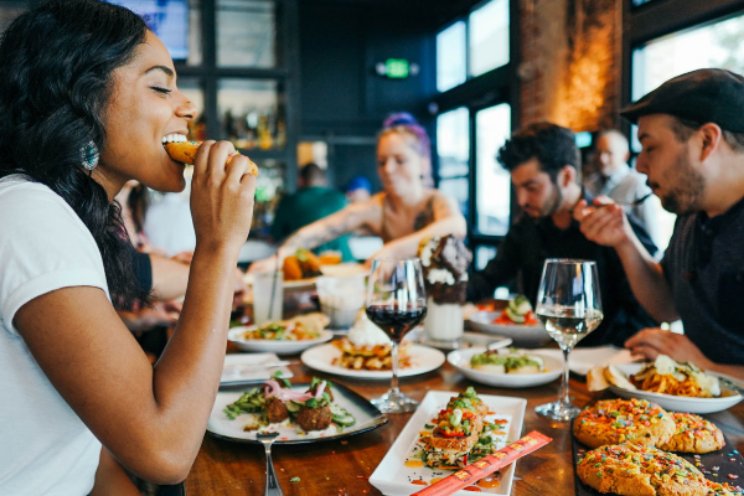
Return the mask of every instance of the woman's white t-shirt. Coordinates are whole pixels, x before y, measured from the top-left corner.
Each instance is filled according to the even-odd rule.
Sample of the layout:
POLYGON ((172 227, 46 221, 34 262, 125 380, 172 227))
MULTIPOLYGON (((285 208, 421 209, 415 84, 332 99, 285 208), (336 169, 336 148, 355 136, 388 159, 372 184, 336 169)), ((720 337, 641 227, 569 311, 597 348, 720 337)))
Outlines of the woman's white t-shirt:
POLYGON ((11 175, 0 180, 0 495, 85 495, 91 491, 101 448, 100 443, 55 389, 37 363, 14 326, 13 319, 19 308, 32 299, 59 288, 75 286, 91 286, 100 288, 109 296, 101 255, 90 232, 66 202, 46 186, 32 182, 20 175, 11 175))

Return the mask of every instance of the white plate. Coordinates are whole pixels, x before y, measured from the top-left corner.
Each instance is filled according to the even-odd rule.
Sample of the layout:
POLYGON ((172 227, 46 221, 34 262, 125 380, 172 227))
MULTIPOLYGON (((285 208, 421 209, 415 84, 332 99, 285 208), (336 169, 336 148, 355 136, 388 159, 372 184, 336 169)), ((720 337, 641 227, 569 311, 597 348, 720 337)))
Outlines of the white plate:
MULTIPOLYGON (((420 431, 426 423, 430 422, 456 393, 443 391, 429 391, 388 452, 370 477, 369 482, 386 495, 393 496, 409 495, 424 488, 425 486, 411 484, 411 480, 421 479, 428 481, 435 477, 444 477, 453 472, 442 470, 436 470, 426 467, 407 467, 404 463, 412 454, 420 431)), ((486 417, 504 419, 509 422, 504 426, 505 434, 496 448, 500 448, 505 444, 518 440, 521 434, 524 414, 527 403, 526 399, 503 396, 479 395, 496 415, 486 417)), ((514 475, 514 462, 503 471, 500 485, 493 488, 481 488, 481 492, 486 494, 509 495, 514 475)), ((459 496, 472 496, 474 492, 462 490, 453 494, 459 496)))
MULTIPOLYGON (((390 379, 392 375, 391 371, 352 370, 332 364, 333 360, 341 356, 341 351, 332 344, 326 344, 309 349, 302 353, 301 360, 305 365, 319 371, 345 377, 361 379, 390 379)), ((407 345, 411 366, 399 369, 398 377, 407 377, 426 373, 437 369, 445 362, 445 355, 440 351, 429 347, 413 344, 407 345)))
POLYGON ((501 311, 481 311, 473 314, 469 317, 467 321, 472 328, 478 331, 505 336, 513 339, 514 345, 526 347, 537 347, 551 341, 549 334, 541 324, 533 325, 505 325, 493 323, 493 320, 500 316, 501 311))
MULTIPOLYGON (((573 372, 580 375, 586 375, 589 369, 598 366, 628 364, 634 361, 629 350, 609 345, 604 346, 575 348, 570 352, 569 361, 569 369, 573 372)), ((561 361, 563 360, 563 355, 561 350, 556 348, 541 348, 532 350, 541 354, 550 356, 561 361)))
POLYGON ((275 340, 247 339, 243 338, 243 333, 249 330, 255 329, 256 326, 238 326, 229 330, 228 335, 228 340, 244 351, 250 351, 274 353, 281 355, 295 354, 310 347, 331 340, 334 334, 329 331, 325 330, 320 331, 320 337, 316 339, 295 341, 289 340, 275 340))
MULTIPOLYGON (((717 398, 696 398, 670 395, 639 390, 631 390, 612 385, 609 388, 615 393, 626 398, 637 398, 644 399, 657 404, 666 409, 676 411, 702 414, 722 411, 735 405, 742 400, 742 396, 737 393, 730 396, 725 396, 717 398)), ((637 363, 632 364, 616 365, 619 370, 627 376, 638 372, 645 364, 637 363)), ((722 392, 727 389, 724 383, 722 385, 722 392)))
POLYGON ((560 377, 562 370, 562 362, 550 356, 534 352, 530 350, 522 350, 529 354, 538 356, 544 360, 545 371, 540 373, 522 374, 501 374, 474 369, 470 365, 470 360, 473 355, 485 352, 485 347, 476 347, 463 350, 452 351, 447 356, 447 361, 467 377, 474 381, 493 386, 510 388, 529 387, 548 383, 560 377))
POLYGON ((286 366, 278 367, 271 366, 280 362, 277 355, 273 353, 250 353, 250 354, 238 353, 226 354, 224 362, 220 385, 224 386, 244 384, 264 381, 268 379, 277 371, 281 371, 282 377, 287 378, 292 377, 292 373, 286 366))
MULTIPOLYGON (((272 424, 272 431, 278 431, 281 435, 276 439, 275 444, 302 444, 341 438, 363 433, 379 427, 387 422, 387 418, 375 407, 361 396, 340 384, 332 383, 332 390, 335 403, 342 407, 352 414, 356 420, 356 424, 342 429, 333 424, 326 429, 321 431, 301 432, 296 425, 287 421, 279 424, 272 424)), ((218 437, 234 441, 246 443, 257 443, 255 431, 244 431, 242 427, 254 417, 250 414, 241 414, 233 420, 228 419, 223 411, 225 407, 239 398, 243 391, 219 391, 208 422, 207 431, 218 437)), ((309 384, 295 384, 292 389, 306 391, 309 384)), ((245 392, 250 388, 244 388, 245 392)))

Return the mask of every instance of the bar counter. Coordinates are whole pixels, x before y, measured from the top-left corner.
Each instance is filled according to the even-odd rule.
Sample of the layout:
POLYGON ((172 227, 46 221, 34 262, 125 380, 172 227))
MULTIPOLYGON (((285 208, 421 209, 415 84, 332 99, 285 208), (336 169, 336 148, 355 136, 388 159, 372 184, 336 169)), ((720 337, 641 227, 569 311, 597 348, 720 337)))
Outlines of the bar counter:
MULTIPOLYGON (((307 496, 380 495, 379 491, 367 481, 409 419, 411 414, 388 414, 389 422, 373 431, 341 440, 294 446, 274 445, 272 453, 280 484, 285 495, 307 496)), ((428 390, 461 391, 471 384, 482 394, 523 397, 528 401, 522 433, 537 430, 554 439, 550 444, 517 462, 516 475, 511 494, 517 496, 574 495, 575 491, 570 424, 552 421, 534 414, 534 406, 557 399, 560 380, 538 387, 518 389, 495 388, 471 382, 446 362, 438 371, 401 380, 401 390, 420 401, 428 390)), ((263 448, 259 445, 244 444, 218 439, 207 433, 203 445, 185 485, 187 495, 208 495, 263 494, 265 481, 263 448)), ((729 441, 726 451, 734 449, 744 452, 744 401, 730 409, 706 416, 720 427, 729 441)), ((313 374, 345 385, 368 399, 381 395, 389 386, 389 381, 358 381, 314 372, 299 363, 293 363, 290 368, 294 374, 293 382, 309 381, 313 374)), ((611 397, 608 393, 588 393, 583 377, 572 375, 570 386, 574 403, 582 407, 596 396, 611 397)), ((725 475, 717 479, 742 484, 743 473, 737 481, 728 480, 725 475)), ((412 491, 421 489, 412 485, 412 491)))

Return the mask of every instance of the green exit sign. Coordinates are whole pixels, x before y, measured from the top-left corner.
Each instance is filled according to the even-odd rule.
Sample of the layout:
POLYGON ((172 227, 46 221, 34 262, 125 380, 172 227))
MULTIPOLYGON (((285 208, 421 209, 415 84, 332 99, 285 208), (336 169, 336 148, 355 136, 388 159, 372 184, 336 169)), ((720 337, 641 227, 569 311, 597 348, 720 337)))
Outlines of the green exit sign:
POLYGON ((388 78, 395 79, 404 79, 410 76, 411 70, 410 64, 408 60, 400 58, 388 58, 385 62, 385 74, 388 78))

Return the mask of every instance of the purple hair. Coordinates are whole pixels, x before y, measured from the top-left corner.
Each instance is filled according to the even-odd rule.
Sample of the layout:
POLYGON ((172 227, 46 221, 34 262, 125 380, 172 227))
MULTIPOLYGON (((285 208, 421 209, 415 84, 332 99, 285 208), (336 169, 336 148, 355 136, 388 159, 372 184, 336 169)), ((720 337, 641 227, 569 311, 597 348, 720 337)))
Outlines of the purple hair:
POLYGON ((382 129, 378 135, 378 141, 385 136, 392 133, 406 134, 412 137, 414 141, 414 147, 418 153, 427 158, 431 158, 431 142, 426 131, 410 113, 404 112, 390 114, 384 121, 382 129))

